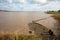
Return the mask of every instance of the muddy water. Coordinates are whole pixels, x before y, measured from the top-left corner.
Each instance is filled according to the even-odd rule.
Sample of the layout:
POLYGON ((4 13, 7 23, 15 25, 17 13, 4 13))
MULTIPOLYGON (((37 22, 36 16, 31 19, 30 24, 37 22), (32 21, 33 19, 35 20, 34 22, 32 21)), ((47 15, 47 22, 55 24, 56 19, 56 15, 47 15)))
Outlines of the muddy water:
POLYGON ((8 32, 12 32, 19 33, 17 32, 23 33, 27 33, 29 30, 28 24, 32 22, 33 21, 44 18, 48 17, 50 17, 49 18, 42 20, 36 22, 39 23, 47 27, 48 28, 53 28, 53 23, 56 21, 51 17, 48 16, 52 16, 51 15, 43 13, 44 12, 0 12, 0 31, 3 32, 1 31, 8 32))

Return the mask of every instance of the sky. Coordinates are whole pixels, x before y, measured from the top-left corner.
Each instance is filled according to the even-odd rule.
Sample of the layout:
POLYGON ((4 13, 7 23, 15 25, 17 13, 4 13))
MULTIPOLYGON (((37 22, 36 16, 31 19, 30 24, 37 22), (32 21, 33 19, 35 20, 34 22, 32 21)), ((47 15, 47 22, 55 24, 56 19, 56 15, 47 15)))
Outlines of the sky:
POLYGON ((4 10, 13 11, 47 11, 56 10, 54 11, 60 10, 60 0, 0 0, 0 10, 4 10))

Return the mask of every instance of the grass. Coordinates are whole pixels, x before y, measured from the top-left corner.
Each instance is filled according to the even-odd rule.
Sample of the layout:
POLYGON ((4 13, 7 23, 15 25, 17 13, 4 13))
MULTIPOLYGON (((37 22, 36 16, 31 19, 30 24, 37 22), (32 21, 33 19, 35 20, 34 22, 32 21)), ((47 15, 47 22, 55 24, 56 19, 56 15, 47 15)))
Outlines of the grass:
POLYGON ((0 35, 0 40, 39 40, 37 39, 41 40, 40 39, 48 40, 49 37, 45 37, 42 35, 37 35, 39 36, 35 35, 29 35, 17 34, 4 34, 0 35))
POLYGON ((35 35, 27 35, 19 34, 21 35, 17 34, 18 35, 14 34, 2 34, 4 35, 0 35, 0 40, 32 40, 36 38, 38 37, 35 35))
POLYGON ((48 11, 45 13, 50 14, 60 14, 60 12, 56 11, 48 11))
POLYGON ((53 18, 59 20, 60 20, 60 14, 56 14, 52 15, 53 18))
POLYGON ((0 34, 0 40, 42 40, 40 39, 45 40, 50 40, 50 35, 46 36, 46 35, 39 34, 41 35, 31 35, 33 34, 28 35, 18 34, 0 34))
POLYGON ((49 14, 53 14, 52 17, 57 20, 60 20, 60 10, 56 11, 48 11, 45 13, 49 14))

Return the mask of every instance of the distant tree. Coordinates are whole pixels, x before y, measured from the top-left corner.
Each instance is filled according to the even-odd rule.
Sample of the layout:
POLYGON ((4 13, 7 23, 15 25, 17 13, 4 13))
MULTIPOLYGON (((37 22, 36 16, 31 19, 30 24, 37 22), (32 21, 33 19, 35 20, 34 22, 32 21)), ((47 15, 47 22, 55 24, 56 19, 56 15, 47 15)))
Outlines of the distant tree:
POLYGON ((53 12, 55 11, 50 11, 53 12))
POLYGON ((57 11, 60 12, 60 10, 57 11))

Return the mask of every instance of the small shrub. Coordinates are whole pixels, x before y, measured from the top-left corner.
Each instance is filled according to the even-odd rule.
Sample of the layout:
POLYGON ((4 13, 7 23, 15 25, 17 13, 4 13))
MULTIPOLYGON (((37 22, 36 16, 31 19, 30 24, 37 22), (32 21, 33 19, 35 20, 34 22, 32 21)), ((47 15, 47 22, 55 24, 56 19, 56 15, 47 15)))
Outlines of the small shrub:
POLYGON ((24 40, 24 36, 22 35, 18 35, 18 40, 24 40))

